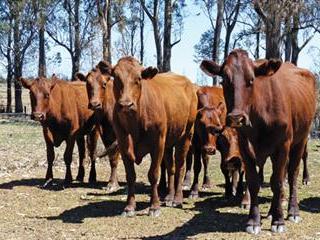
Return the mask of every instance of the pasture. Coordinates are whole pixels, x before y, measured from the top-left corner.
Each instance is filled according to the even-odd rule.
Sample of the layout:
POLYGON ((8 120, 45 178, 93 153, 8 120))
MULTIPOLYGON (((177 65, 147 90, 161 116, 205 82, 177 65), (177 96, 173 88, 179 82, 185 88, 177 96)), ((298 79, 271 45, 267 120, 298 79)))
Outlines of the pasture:
MULTIPOLYGON (((70 188, 64 189, 60 187, 65 173, 64 163, 62 158, 64 146, 60 146, 54 166, 54 175, 57 184, 50 190, 39 189, 39 185, 43 183, 46 169, 46 155, 45 146, 40 125, 35 124, 15 122, 10 120, 0 120, 0 239, 251 239, 255 237, 243 232, 243 225, 247 218, 247 210, 239 208, 237 202, 224 200, 223 176, 219 169, 220 154, 215 155, 210 162, 210 175, 215 186, 210 190, 201 193, 199 199, 195 200, 185 198, 182 210, 162 206, 160 218, 152 218, 147 215, 148 211, 150 187, 147 178, 147 172, 150 162, 147 156, 140 166, 136 166, 137 174, 137 215, 133 218, 124 218, 120 216, 125 205, 126 195, 125 173, 122 162, 120 163, 119 174, 121 189, 115 193, 109 194, 103 189, 109 177, 110 169, 107 159, 101 159, 97 164, 97 172, 98 184, 94 186, 74 182, 70 188)), ((265 218, 270 206, 271 196, 271 191, 267 184, 260 191, 260 206, 262 217, 262 232, 256 239, 320 239, 320 228, 319 224, 320 216, 320 163, 319 140, 311 140, 309 146, 309 163, 311 184, 305 187, 301 183, 302 174, 300 170, 298 189, 302 221, 298 226, 286 220, 287 234, 275 235, 270 232, 270 220, 265 218)), ((75 178, 77 170, 77 151, 73 157, 73 177, 75 178)), ((270 176, 270 164, 268 160, 265 172, 265 182, 269 182, 270 176)), ((86 172, 86 181, 88 176, 89 163, 87 163, 86 172)), ((99 150, 103 150, 100 143, 99 150)), ((286 194, 289 189, 286 185, 286 194)))

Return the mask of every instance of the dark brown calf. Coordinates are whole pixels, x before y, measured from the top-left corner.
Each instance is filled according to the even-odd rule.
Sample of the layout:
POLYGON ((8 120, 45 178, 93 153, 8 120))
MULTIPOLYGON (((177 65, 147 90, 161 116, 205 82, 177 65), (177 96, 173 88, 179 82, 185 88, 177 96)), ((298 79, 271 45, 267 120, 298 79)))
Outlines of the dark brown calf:
MULTIPOLYGON (((73 149, 76 141, 79 152, 79 170, 76 180, 83 181, 84 175, 84 170, 83 161, 85 157, 85 141, 84 136, 89 134, 89 153, 91 158, 94 158, 96 140, 96 127, 95 129, 96 118, 93 111, 88 109, 88 98, 86 92, 86 88, 84 83, 78 81, 70 83, 60 80, 58 80, 54 75, 50 81, 43 78, 38 78, 34 81, 21 79, 22 85, 30 91, 31 104, 32 108, 32 119, 40 122, 43 129, 44 138, 46 143, 48 167, 47 170, 45 187, 52 181, 53 177, 52 167, 55 156, 54 147, 58 147, 64 141, 66 141, 66 148, 64 154, 64 159, 66 167, 65 185, 69 185, 72 181, 71 166, 73 149)), ((93 164, 90 173, 89 181, 95 180, 95 169, 93 164)))
POLYGON ((160 167, 163 157, 167 165, 168 175, 168 186, 169 192, 166 198, 166 202, 175 206, 181 205, 183 200, 182 189, 182 183, 185 171, 185 160, 192 139, 194 122, 196 117, 197 105, 197 97, 192 83, 185 77, 171 73, 157 74, 158 70, 152 67, 147 68, 143 68, 136 59, 130 57, 126 57, 119 60, 114 67, 109 69, 109 73, 113 75, 114 79, 114 93, 116 101, 114 112, 114 126, 122 158, 124 162, 128 187, 128 194, 127 203, 123 215, 128 216, 133 215, 136 207, 135 198, 135 186, 136 176, 134 166, 135 163, 140 164, 144 156, 149 153, 151 154, 151 163, 148 175, 152 190, 151 197, 151 206, 149 210, 149 215, 154 216, 158 216, 160 212, 160 203, 158 195, 158 183, 160 175, 160 167), (173 148, 175 148, 175 158, 173 158, 173 148))
POLYGON ((219 65, 211 61, 202 61, 201 68, 210 75, 219 75, 223 77, 223 88, 228 112, 227 123, 231 126, 239 128, 240 138, 240 150, 246 164, 246 177, 251 198, 251 203, 249 217, 246 228, 247 232, 256 234, 261 231, 261 221, 258 203, 258 194, 260 186, 256 165, 262 167, 269 156, 271 157, 273 171, 270 183, 273 194, 270 212, 272 216, 271 230, 276 233, 285 231, 283 213, 281 203, 281 195, 285 174, 288 168, 289 193, 288 219, 293 222, 300 221, 297 199, 297 189, 296 185, 300 162, 307 142, 308 135, 315 112, 316 104, 316 81, 314 75, 307 70, 299 68, 289 63, 282 63, 278 60, 251 61, 246 51, 238 49, 231 52, 223 64, 219 65))
POLYGON ((113 114, 115 102, 113 91, 113 80, 109 79, 112 77, 104 70, 110 65, 106 62, 102 61, 85 76, 83 74, 77 73, 76 76, 86 82, 87 93, 89 100, 89 108, 95 111, 98 121, 100 133, 101 138, 104 144, 107 149, 111 147, 115 149, 108 154, 111 169, 111 173, 107 189, 108 192, 112 192, 118 189, 119 185, 117 175, 117 170, 120 154, 118 148, 116 144, 116 138, 115 133, 113 129, 113 114))

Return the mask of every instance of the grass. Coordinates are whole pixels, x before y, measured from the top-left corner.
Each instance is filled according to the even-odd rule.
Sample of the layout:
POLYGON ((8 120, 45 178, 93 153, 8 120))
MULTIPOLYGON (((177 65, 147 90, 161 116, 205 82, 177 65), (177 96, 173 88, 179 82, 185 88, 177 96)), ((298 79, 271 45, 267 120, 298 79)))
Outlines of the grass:
MULTIPOLYGON (((45 146, 40 125, 13 123, 9 121, 0 121, 0 239, 254 239, 320 239, 320 171, 320 154, 318 146, 320 142, 316 140, 311 140, 309 146, 309 166, 311 181, 311 185, 305 186, 301 185, 302 175, 299 176, 298 193, 303 221, 297 225, 286 221, 287 232, 283 234, 271 234, 270 229, 270 220, 262 218, 262 232, 259 236, 254 237, 243 232, 243 227, 247 217, 247 210, 238 208, 237 203, 224 200, 223 193, 223 177, 220 171, 218 154, 210 160, 210 176, 215 185, 211 190, 201 193, 200 198, 196 200, 185 199, 183 209, 177 209, 162 207, 160 218, 147 217, 150 188, 147 179, 147 172, 150 162, 148 157, 136 168, 137 174, 137 216, 133 218, 124 218, 120 216, 125 205, 126 193, 124 168, 121 162, 119 169, 119 179, 122 183, 121 189, 117 193, 107 194, 103 189, 110 173, 108 161, 100 160, 97 164, 97 172, 99 183, 95 186, 89 186, 85 183, 74 183, 71 188, 65 189, 58 188, 50 191, 37 188, 42 184, 46 169, 46 157, 45 146)), ((260 192, 260 208, 262 216, 266 216, 269 209, 272 194, 269 187, 263 187, 260 192)), ((57 149, 58 156, 54 168, 54 176, 60 184, 65 174, 64 164, 62 160, 64 145, 57 149)), ((265 182, 270 180, 270 161, 268 161, 265 170, 265 182)), ((75 178, 77 163, 73 161, 73 174, 75 178)), ((77 159, 76 150, 73 159, 77 159)))

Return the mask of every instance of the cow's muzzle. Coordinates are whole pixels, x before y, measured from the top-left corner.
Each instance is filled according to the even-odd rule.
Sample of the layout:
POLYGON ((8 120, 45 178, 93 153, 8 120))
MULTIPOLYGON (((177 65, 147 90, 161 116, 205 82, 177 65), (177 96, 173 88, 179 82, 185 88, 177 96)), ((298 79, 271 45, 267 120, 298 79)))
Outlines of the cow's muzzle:
POLYGON ((249 117, 246 113, 242 112, 232 112, 227 115, 227 117, 226 122, 227 126, 237 128, 244 126, 251 126, 251 123, 249 117))
POLYGON ((95 110, 100 110, 102 109, 102 105, 101 102, 97 101, 90 101, 88 107, 90 108, 88 109, 95 110))
POLYGON ((125 111, 132 110, 134 110, 134 103, 132 101, 126 100, 122 100, 118 101, 118 103, 121 109, 125 111))
POLYGON ((31 119, 37 121, 39 121, 40 122, 45 120, 45 113, 39 112, 33 112, 31 115, 31 119))
POLYGON ((210 155, 214 155, 216 152, 216 147, 212 145, 205 145, 203 146, 203 150, 206 154, 210 155))

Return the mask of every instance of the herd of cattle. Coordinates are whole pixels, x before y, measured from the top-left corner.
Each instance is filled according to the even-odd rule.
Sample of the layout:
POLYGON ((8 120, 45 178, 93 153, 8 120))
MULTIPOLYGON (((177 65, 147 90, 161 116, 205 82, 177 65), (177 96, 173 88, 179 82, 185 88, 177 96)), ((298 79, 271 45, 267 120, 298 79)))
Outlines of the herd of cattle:
POLYGON ((263 167, 268 156, 272 162, 272 175, 270 181, 273 196, 269 213, 272 218, 271 228, 273 232, 285 232, 284 214, 282 208, 284 182, 287 176, 289 186, 288 219, 293 222, 300 222, 297 200, 297 183, 300 161, 304 159, 304 169, 303 180, 306 184, 309 176, 306 168, 308 135, 315 112, 316 98, 316 89, 315 78, 311 72, 288 63, 283 63, 279 60, 251 60, 245 50, 237 49, 232 51, 222 65, 204 60, 201 64, 201 69, 210 76, 222 76, 222 87, 199 87, 183 76, 172 73, 158 73, 158 69, 151 67, 145 68, 133 57, 122 57, 114 67, 103 60, 86 75, 77 72, 76 77, 79 81, 69 82, 63 81, 54 76, 49 80, 41 78, 34 80, 21 79, 22 85, 30 91, 33 119, 41 123, 47 150, 48 165, 44 187, 48 187, 53 179, 52 167, 55 156, 54 148, 66 141, 64 159, 66 166, 65 185, 70 184, 72 180, 71 167, 73 149, 76 142, 79 150, 79 168, 76 180, 84 181, 84 159, 86 155, 86 145, 92 163, 89 178, 90 183, 96 182, 95 162, 97 141, 100 136, 106 149, 104 154, 109 156, 111 168, 111 175, 108 185, 108 192, 118 189, 117 167, 121 156, 125 167, 128 190, 127 202, 122 216, 133 216, 135 212, 135 183, 136 179, 135 164, 140 164, 144 156, 149 153, 152 157, 148 176, 151 186, 151 205, 149 209, 149 216, 158 216, 160 212, 160 200, 159 195, 163 195, 165 204, 172 207, 182 206, 183 198, 183 189, 191 186, 191 168, 193 160, 194 178, 189 197, 197 197, 199 187, 198 178, 203 162, 204 170, 203 188, 211 187, 207 172, 209 155, 215 154, 217 149, 221 154, 221 170, 225 177, 225 193, 227 197, 243 196, 242 204, 250 207, 249 218, 245 228, 247 232, 257 234, 261 231, 260 214, 258 204, 258 194, 263 178, 263 167), (242 183, 244 174, 247 182, 247 190, 242 183))

